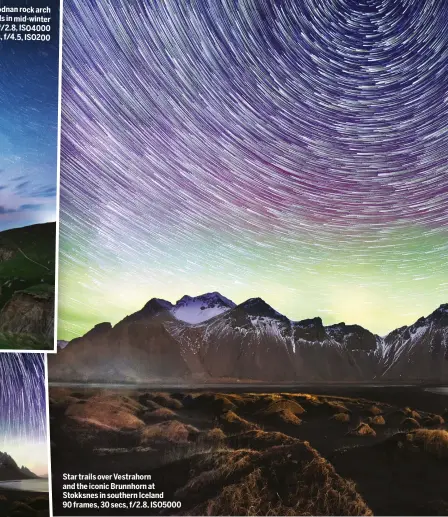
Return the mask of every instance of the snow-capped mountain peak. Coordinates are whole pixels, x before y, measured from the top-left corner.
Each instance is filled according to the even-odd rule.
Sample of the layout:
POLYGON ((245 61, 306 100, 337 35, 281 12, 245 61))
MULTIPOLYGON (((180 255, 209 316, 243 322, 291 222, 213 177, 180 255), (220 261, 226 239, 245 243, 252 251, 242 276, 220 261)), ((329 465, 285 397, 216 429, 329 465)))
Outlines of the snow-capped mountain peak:
POLYGON ((228 311, 236 306, 236 304, 219 293, 217 292, 211 292, 196 297, 192 297, 187 295, 178 300, 171 310, 171 312, 175 318, 181 321, 192 324, 196 324, 204 322, 218 315, 228 311))

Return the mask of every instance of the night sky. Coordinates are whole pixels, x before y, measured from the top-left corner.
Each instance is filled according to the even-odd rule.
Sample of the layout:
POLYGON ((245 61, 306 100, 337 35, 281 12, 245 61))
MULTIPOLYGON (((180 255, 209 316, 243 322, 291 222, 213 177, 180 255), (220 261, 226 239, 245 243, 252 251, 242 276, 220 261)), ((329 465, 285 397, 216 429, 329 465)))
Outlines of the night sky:
POLYGON ((448 3, 437 0, 244 0, 86 1, 65 0, 61 215, 60 340, 78 336, 100 321, 116 321, 143 306, 153 296, 174 301, 185 294, 194 295, 217 290, 237 303, 258 295, 293 320, 321 316, 326 325, 337 322, 358 323, 380 334, 410 323, 448 301, 447 253, 448 249, 448 110, 447 105, 448 3))
POLYGON ((8 453, 20 467, 24 465, 39 475, 46 475, 48 471, 48 451, 46 429, 45 369, 44 355, 31 353, 0 353, 0 451, 8 453))
MULTIPOLYGON (((54 18, 51 42, 28 42, 6 41, 0 42, 0 232, 7 229, 56 220, 57 149, 58 99, 58 71, 59 67, 58 32, 58 2, 51 0, 44 3, 52 9, 54 18)), ((36 2, 23 0, 7 1, 0 0, 0 6, 18 7, 32 5, 36 6, 36 2)))

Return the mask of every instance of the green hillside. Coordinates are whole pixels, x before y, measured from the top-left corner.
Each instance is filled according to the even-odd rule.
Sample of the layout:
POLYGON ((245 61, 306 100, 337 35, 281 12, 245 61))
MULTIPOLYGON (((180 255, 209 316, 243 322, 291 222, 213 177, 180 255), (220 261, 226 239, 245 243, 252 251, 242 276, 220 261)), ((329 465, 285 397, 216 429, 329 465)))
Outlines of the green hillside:
POLYGON ((45 289, 44 284, 50 288, 55 286, 55 259, 56 223, 45 223, 0 232, 0 310, 9 301, 15 292, 32 289, 45 289))
POLYGON ((0 349, 13 349, 30 350, 53 349, 53 335, 48 330, 47 322, 54 309, 56 227, 56 223, 44 223, 0 232, 0 349), (40 328, 47 325, 45 329, 40 328))

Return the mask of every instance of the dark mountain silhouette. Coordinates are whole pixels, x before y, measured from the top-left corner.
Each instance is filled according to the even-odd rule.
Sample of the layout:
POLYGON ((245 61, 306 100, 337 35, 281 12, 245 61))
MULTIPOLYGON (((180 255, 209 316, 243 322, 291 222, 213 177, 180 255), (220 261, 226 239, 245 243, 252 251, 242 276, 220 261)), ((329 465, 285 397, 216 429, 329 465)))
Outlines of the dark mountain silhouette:
POLYGON ((21 469, 10 455, 4 452, 0 452, 0 481, 4 481, 17 480, 38 478, 38 476, 36 475, 27 468, 22 465, 21 469))

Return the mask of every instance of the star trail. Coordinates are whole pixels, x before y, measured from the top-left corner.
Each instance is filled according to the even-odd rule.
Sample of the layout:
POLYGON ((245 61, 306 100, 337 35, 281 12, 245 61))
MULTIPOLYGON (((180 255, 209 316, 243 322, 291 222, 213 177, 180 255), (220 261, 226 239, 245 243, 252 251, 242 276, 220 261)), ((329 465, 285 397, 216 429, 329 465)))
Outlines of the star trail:
POLYGON ((429 313, 448 299, 447 262, 448 237, 447 110, 448 5, 435 0, 282 0, 86 1, 65 1, 61 189, 60 339, 78 336, 100 321, 117 321, 156 296, 175 301, 183 295, 217 290, 237 303, 258 295, 293 320, 321 316, 326 324, 338 322, 357 323, 381 334, 429 313))
POLYGON ((45 361, 44 354, 0 353, 0 433, 2 438, 0 442, 0 451, 10 454, 20 466, 25 465, 39 475, 47 474, 48 462, 48 453, 46 429, 45 361))
MULTIPOLYGON (((0 106, 0 231, 25 226, 53 221, 57 218, 56 202, 58 143, 58 79, 59 65, 58 22, 59 0, 47 0, 45 5, 51 8, 53 18, 50 42, 30 41, 25 43, 9 40, 0 42, 0 106)), ((0 7, 7 7, 13 9, 30 5, 31 2, 19 0, 0 0, 0 7)))

